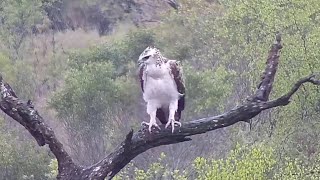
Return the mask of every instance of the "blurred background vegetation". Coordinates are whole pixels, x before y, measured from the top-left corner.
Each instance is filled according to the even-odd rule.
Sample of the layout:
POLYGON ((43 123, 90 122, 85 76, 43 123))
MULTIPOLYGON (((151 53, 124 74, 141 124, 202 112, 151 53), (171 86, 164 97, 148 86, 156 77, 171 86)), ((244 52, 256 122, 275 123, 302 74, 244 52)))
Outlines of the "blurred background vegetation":
MULTIPOLYGON (((183 116, 183 121, 220 114, 242 103, 255 89, 258 83, 266 61, 267 53, 277 31, 282 32, 284 45, 276 78, 272 97, 276 97, 288 91, 291 86, 298 78, 320 70, 320 53, 319 49, 320 35, 320 3, 316 0, 264 0, 179 0, 180 8, 177 12, 163 1, 156 0, 3 0, 0 3, 0 71, 16 91, 20 98, 33 100, 36 107, 49 125, 53 128, 76 162, 82 165, 88 165, 98 161, 112 151, 131 128, 137 130, 140 126, 141 121, 148 119, 137 78, 137 58, 147 45, 154 45, 160 49, 165 56, 182 62, 186 76, 187 98, 187 106, 183 116)), ((251 129, 247 123, 239 123, 233 126, 193 137, 194 141, 154 148, 140 155, 121 171, 115 179, 137 179, 141 180, 168 179, 289 179, 320 179, 320 123, 320 88, 308 85, 304 85, 289 106, 266 111, 252 120, 251 129)), ((2 113, 0 120, 0 179, 55 179, 58 164, 48 149, 38 147, 30 135, 18 124, 2 113)))

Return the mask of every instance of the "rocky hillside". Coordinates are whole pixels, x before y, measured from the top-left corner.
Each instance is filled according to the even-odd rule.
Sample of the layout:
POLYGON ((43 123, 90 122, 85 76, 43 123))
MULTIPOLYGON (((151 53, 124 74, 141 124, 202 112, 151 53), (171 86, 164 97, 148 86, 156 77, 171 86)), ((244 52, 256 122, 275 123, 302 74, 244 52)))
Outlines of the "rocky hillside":
MULTIPOLYGON (((74 29, 81 28, 87 30, 94 29, 98 30, 99 34, 102 35, 108 34, 113 31, 116 24, 120 22, 124 22, 131 23, 137 26, 143 25, 149 23, 157 22, 158 17, 160 13, 170 8, 169 2, 162 0, 97 0, 93 1, 87 0, 80 1, 76 0, 63 0, 61 1, 55 1, 52 3, 46 2, 43 7, 48 16, 50 23, 42 23, 45 25, 50 25, 45 28, 59 31, 69 29, 76 30, 74 29)), ((43 26, 39 26, 34 30, 37 32, 42 32, 43 26)))

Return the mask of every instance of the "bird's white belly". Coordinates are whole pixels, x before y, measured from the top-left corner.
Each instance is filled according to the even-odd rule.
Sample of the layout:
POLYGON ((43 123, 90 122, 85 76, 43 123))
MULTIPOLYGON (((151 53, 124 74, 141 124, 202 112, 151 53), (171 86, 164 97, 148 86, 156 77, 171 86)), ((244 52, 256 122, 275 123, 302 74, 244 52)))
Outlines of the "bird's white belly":
POLYGON ((164 107, 169 105, 170 103, 179 99, 179 93, 177 90, 175 83, 171 77, 157 78, 147 77, 147 80, 145 86, 145 92, 143 96, 144 100, 147 102, 151 102, 155 103, 158 107, 164 107))

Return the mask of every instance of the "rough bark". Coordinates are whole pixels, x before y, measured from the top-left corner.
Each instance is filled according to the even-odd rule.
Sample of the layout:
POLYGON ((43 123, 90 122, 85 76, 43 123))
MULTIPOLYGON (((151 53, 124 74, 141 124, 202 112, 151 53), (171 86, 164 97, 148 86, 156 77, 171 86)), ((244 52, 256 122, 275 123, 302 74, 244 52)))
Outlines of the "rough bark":
POLYGON ((89 167, 81 167, 75 164, 63 147, 62 143, 57 139, 52 129, 45 124, 43 119, 34 108, 29 100, 27 103, 19 99, 9 85, 3 81, 0 75, 0 85, 1 91, 0 108, 8 115, 25 127, 36 140, 40 147, 48 144, 52 152, 58 160, 59 172, 58 179, 69 180, 82 180, 93 179, 102 180, 105 178, 110 179, 116 175, 120 170, 134 158, 147 150, 158 146, 178 143, 191 140, 189 136, 205 133, 217 129, 229 126, 241 121, 247 122, 252 118, 260 113, 264 110, 289 104, 291 96, 298 90, 301 85, 308 82, 316 85, 320 85, 320 81, 316 79, 314 74, 301 79, 296 82, 288 93, 274 100, 268 101, 274 79, 279 61, 281 46, 281 37, 278 33, 275 43, 272 45, 268 56, 266 69, 263 74, 262 79, 255 94, 249 98, 247 102, 221 115, 195 120, 183 123, 173 134, 170 129, 166 129, 162 125, 160 130, 153 129, 156 131, 150 134, 145 126, 135 133, 131 130, 127 135, 125 139, 114 151, 99 162, 89 167))
POLYGON ((251 97, 251 101, 253 100, 258 101, 256 100, 267 101, 268 99, 272 89, 272 87, 277 69, 279 61, 280 54, 280 50, 282 49, 281 41, 281 37, 280 33, 277 33, 276 36, 275 43, 272 45, 268 55, 265 71, 263 73, 261 77, 261 81, 257 88, 256 94, 251 97))

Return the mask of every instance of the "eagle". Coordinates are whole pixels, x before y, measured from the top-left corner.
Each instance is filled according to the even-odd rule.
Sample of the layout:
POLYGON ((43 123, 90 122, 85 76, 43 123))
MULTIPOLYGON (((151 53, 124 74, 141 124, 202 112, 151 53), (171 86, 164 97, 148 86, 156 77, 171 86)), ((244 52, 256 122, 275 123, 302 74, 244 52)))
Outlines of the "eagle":
POLYGON ((142 122, 142 125, 147 125, 150 134, 153 126, 159 129, 161 129, 156 122, 156 118, 163 124, 165 124, 165 129, 171 125, 173 134, 175 125, 181 126, 180 120, 182 111, 184 110, 185 104, 185 86, 183 72, 182 67, 179 61, 175 60, 171 60, 164 57, 158 49, 152 46, 148 46, 140 55, 138 60, 139 68, 139 78, 144 100, 147 105, 147 112, 150 117, 150 123, 142 122))

